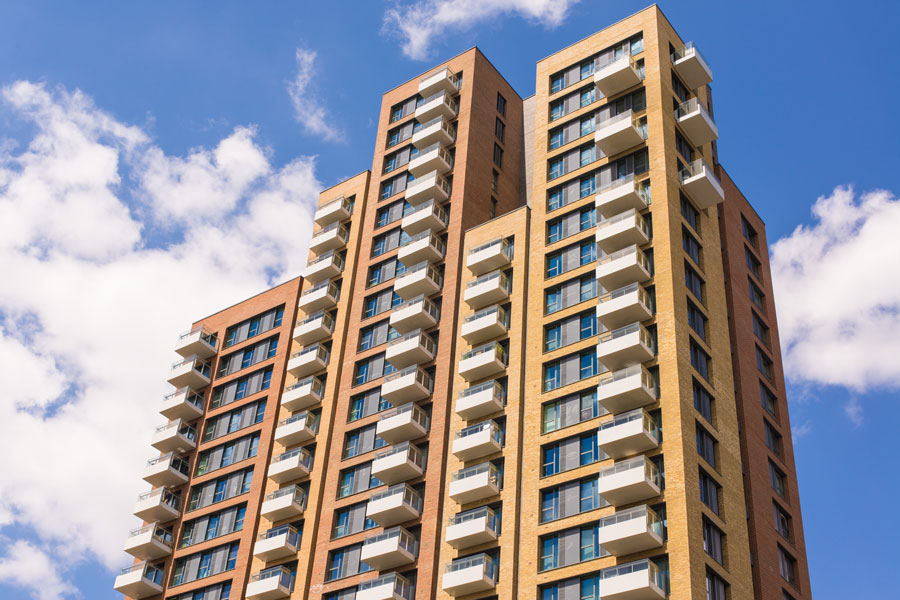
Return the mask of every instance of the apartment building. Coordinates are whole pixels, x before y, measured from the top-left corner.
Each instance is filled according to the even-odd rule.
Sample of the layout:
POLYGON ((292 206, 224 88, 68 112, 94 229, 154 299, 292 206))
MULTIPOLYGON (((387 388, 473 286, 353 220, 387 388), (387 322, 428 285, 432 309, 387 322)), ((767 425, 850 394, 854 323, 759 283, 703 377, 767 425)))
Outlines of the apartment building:
POLYGON ((300 278, 195 324, 176 349, 190 360, 170 381, 192 400, 192 411, 162 413, 175 420, 154 435, 154 447, 165 453, 144 476, 153 488, 135 513, 147 524, 125 544, 137 562, 117 579, 116 588, 132 598, 369 600, 446 598, 635 599, 811 598, 763 224, 718 163, 708 64, 693 45, 683 40, 654 5, 536 63, 535 95, 523 100, 476 47, 383 94, 372 169, 321 193, 307 267, 300 278), (265 312, 282 306, 275 349, 256 362, 256 341, 239 337, 265 312), (258 474, 233 495, 230 480, 249 467, 258 474), (272 374, 266 391, 248 382, 265 366, 272 374), (254 408, 252 430, 232 424, 254 408), (241 404, 220 405, 235 384, 241 404), (216 502, 196 506, 208 487, 216 502))

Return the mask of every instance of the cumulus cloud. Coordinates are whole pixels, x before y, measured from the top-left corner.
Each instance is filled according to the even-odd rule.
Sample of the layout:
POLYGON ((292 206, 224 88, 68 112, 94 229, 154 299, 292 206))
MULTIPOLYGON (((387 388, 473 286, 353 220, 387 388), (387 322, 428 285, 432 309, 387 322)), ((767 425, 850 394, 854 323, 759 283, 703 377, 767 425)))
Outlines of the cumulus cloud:
MULTIPOLYGON (((900 305, 900 235, 900 201, 890 191, 878 190, 857 195, 851 187, 838 187, 830 195, 818 198, 812 208, 814 224, 798 226, 790 235, 777 241, 771 248, 771 264, 786 374, 793 382, 844 386, 858 392, 877 387, 900 388, 900 305)), ((847 415, 855 422, 863 417, 858 404, 848 404, 847 415)))
POLYGON ((197 148, 180 157, 167 154, 140 128, 118 122, 83 94, 22 81, 0 90, 0 106, 7 119, 30 126, 34 134, 16 144, 0 144, 0 299, 0 375, 5 388, 0 407, 0 456, 17 457, 0 466, 0 527, 8 526, 0 545, 0 581, 32 588, 33 597, 50 600, 75 594, 67 582, 51 580, 53 569, 39 569, 45 559, 64 571, 84 560, 98 560, 110 569, 130 561, 121 549, 125 534, 137 523, 131 512, 135 496, 148 487, 139 480, 140 468, 154 452, 148 443, 152 426, 163 422, 157 408, 168 387, 165 380, 175 336, 197 319, 298 274, 305 263, 313 209, 320 187, 312 158, 300 157, 279 168, 271 163, 268 150, 257 143, 253 127, 239 127, 211 148, 197 148))
POLYGON ((492 21, 510 16, 520 16, 530 21, 551 28, 560 25, 567 15, 569 8, 579 0, 418 0, 407 3, 397 3, 386 11, 383 20, 383 32, 401 39, 403 55, 415 60, 424 60, 429 58, 435 36, 446 33, 450 30, 463 31, 483 22, 492 21))
POLYGON ((316 73, 315 64, 317 56, 316 51, 300 48, 296 48, 296 61, 297 71, 294 79, 288 83, 287 89, 293 105, 295 119, 308 134, 319 136, 324 140, 338 142, 344 141, 344 133, 338 128, 333 125, 334 119, 328 112, 317 95, 312 81, 316 73))

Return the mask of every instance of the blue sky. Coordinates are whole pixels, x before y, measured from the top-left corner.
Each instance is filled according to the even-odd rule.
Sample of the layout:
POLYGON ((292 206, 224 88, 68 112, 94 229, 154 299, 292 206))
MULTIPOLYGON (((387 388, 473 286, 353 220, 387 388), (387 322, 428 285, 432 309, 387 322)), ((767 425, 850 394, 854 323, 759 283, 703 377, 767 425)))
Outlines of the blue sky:
MULTIPOLYGON (((110 428, 110 417, 137 424, 121 436, 149 438, 173 335, 190 321, 296 273, 306 254, 310 205, 318 189, 370 167, 381 93, 476 44, 524 97, 533 94, 535 61, 646 6, 645 2, 583 2, 426 0, 419 2, 218 2, 31 2, 0 1, 0 272, 12 273, 13 287, 0 292, 0 355, 22 360, 4 374, 32 373, 43 385, 13 387, 0 438, 36 431, 84 446, 83 461, 110 451, 101 442, 83 443, 84 437, 110 428), (120 336, 123 328, 140 335, 147 348, 115 365, 128 377, 110 378, 110 360, 91 340, 120 336), (429 34, 412 46, 395 27, 382 25, 388 10, 407 11, 418 27, 429 34), (268 209, 291 205, 284 234, 236 239, 265 228, 268 209), (257 260, 222 263, 214 251, 223 238, 257 260), (67 287, 90 282, 100 289, 86 302, 59 302, 67 287), (204 290, 174 304, 158 296, 160 286, 204 290), (143 376, 147 395, 121 402, 118 388, 143 376), (90 211, 67 212, 85 189, 95 200, 90 211), (316 122, 295 118, 295 104, 318 110, 316 122), (34 194, 43 194, 33 213, 17 209, 34 194), (437 3, 446 11, 443 23, 428 20, 437 3), (134 314, 108 316, 127 305, 134 314)), ((800 3, 678 2, 660 4, 683 38, 695 41, 714 70, 713 90, 721 161, 766 222, 773 255, 780 325, 786 346, 795 444, 813 589, 817 598, 862 597, 889 588, 891 526, 871 501, 900 491, 881 460, 895 436, 900 378, 900 244, 898 211, 900 119, 896 118, 900 52, 894 29, 900 10, 894 4, 819 2, 814 12, 800 3)), ((118 547, 131 520, 115 531, 93 531, 89 503, 111 485, 118 504, 99 508, 126 513, 136 492, 138 470, 147 444, 98 465, 97 487, 76 505, 33 499, 57 489, 19 469, 0 476, 37 495, 15 495, 0 482, 0 597, 26 598, 43 588, 45 598, 114 598, 112 569, 126 557, 84 550, 96 536, 116 537, 105 546, 118 547), (65 527, 41 526, 33 505, 71 518, 65 527), (60 576, 41 582, 49 568, 60 576)))

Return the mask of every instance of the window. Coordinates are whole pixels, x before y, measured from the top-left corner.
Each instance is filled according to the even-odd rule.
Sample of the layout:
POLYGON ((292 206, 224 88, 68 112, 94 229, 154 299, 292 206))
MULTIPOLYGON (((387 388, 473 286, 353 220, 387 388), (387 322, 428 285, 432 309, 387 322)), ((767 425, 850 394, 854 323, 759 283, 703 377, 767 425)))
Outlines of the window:
POLYGON ((763 342, 766 346, 770 346, 769 337, 769 329, 762 320, 755 312, 751 310, 751 314, 753 329, 754 333, 759 340, 763 342))
POLYGON ((561 189, 557 189, 550 192, 548 196, 548 211, 552 211, 557 209, 561 207, 562 205, 563 194, 561 189))
POLYGON ((700 498, 702 502, 712 510, 715 514, 719 514, 719 493, 720 487, 717 482, 713 479, 702 469, 700 469, 699 481, 700 493, 700 498))
POLYGON ((698 266, 701 265, 701 245, 685 227, 682 227, 683 247, 685 251, 688 255, 698 266))
POLYGON ((228 328, 226 332, 223 348, 226 348, 266 332, 281 325, 283 317, 284 308, 283 306, 265 312, 228 328))
POLYGON ((593 376, 597 374, 597 360, 595 351, 590 351, 581 354, 579 358, 579 371, 580 379, 584 379, 593 376))
POLYGON ((796 561, 779 543, 778 547, 779 563, 780 575, 791 584, 796 586, 796 573, 797 569, 796 565, 796 561))
POLYGON ((542 433, 547 433, 559 429, 561 420, 561 409, 562 407, 558 400, 542 406, 542 433))
POLYGON ((696 298, 701 302, 703 302, 703 289, 704 281, 694 269, 685 261, 685 283, 687 287, 696 298))
POLYGON ((584 198, 594 193, 595 191, 595 179, 593 175, 582 178, 580 181, 579 188, 580 198, 584 198))
MULTIPOLYGON (((542 476, 548 476, 558 473, 560 469, 559 458, 559 446, 555 444, 543 449, 542 466, 542 476)), ((545 413, 545 420, 546 418, 546 411, 545 413)))
POLYGON ((384 199, 388 198, 394 194, 394 179, 382 183, 380 199, 384 199))
POLYGON ((555 535, 542 539, 541 547, 540 570, 546 570, 556 568, 558 563, 558 539, 555 535))
POLYGON ((580 166, 585 166, 596 160, 596 146, 592 144, 592 145, 581 149, 579 154, 580 158, 580 166))
POLYGON ((596 297, 597 293, 597 282, 596 278, 592 276, 581 278, 580 285, 580 300, 583 301, 596 297))
POLYGON ((765 302, 765 296, 761 289, 748 277, 749 296, 752 302, 759 310, 765 313, 766 309, 765 302))
POLYGON ((688 323, 692 329, 696 332, 701 339, 705 340, 707 339, 705 333, 707 325, 707 320, 703 312, 690 301, 688 301, 687 305, 688 323))
POLYGON ((505 116, 506 103, 506 99, 498 91, 497 98, 497 103, 496 105, 497 111, 501 116, 505 116))
POLYGON ((594 102, 595 100, 595 86, 590 86, 580 92, 580 106, 584 107, 594 102))
POLYGON ((743 236, 750 244, 754 249, 758 250, 758 236, 756 231, 742 215, 741 219, 742 231, 743 236))
POLYGON ((545 351, 549 352, 558 349, 561 343, 561 324, 557 324, 552 326, 548 326, 545 330, 545 351))
POLYGON ((676 130, 675 137, 676 148, 679 153, 683 157, 689 162, 693 161, 693 150, 689 142, 681 135, 680 131, 676 130))
POLYGON ((580 339, 583 340, 597 335, 596 326, 596 312, 587 314, 581 316, 579 320, 580 329, 579 332, 580 339))
POLYGON ((504 142, 505 126, 502 120, 496 117, 495 124, 495 135, 498 140, 504 142))
POLYGON ((591 207, 581 211, 579 225, 580 231, 583 231, 592 227, 596 225, 596 207, 591 207))
POLYGON ((498 167, 502 168, 503 154, 503 149, 499 145, 495 143, 493 153, 493 161, 498 167))
POLYGON ((492 170, 492 173, 491 188, 493 192, 497 192, 498 190, 498 173, 496 170, 492 170))
POLYGON ((491 219, 495 218, 497 215, 497 209, 498 203, 497 199, 492 197, 491 199, 489 215, 491 219))
POLYGON ((713 467, 716 468, 716 447, 717 443, 714 437, 701 426, 697 423, 696 426, 696 446, 698 454, 709 464, 713 467))
POLYGON ((580 252, 580 266, 586 265, 592 262, 596 261, 596 242, 591 241, 581 243, 580 252))
POLYGON ((560 386, 560 366, 559 362, 553 362, 544 366, 544 379, 543 388, 545 392, 553 390, 560 386))
POLYGON ((563 229, 563 224, 562 220, 557 220, 548 224, 548 244, 554 243, 562 239, 563 229))
POLYGON ((564 141, 564 130, 560 129, 551 133, 549 141, 549 149, 552 150, 558 148, 563 145, 564 141))
POLYGON ((588 434, 580 438, 580 456, 579 463, 581 467, 598 461, 600 452, 598 444, 598 436, 595 434, 588 434))
POLYGON ((552 94, 562 90, 564 88, 564 84, 565 78, 563 73, 559 73, 551 77, 550 86, 550 93, 552 94))
POLYGON ((788 514, 777 502, 773 501, 775 528, 782 537, 789 541, 792 539, 791 530, 791 518, 788 514))
POLYGON ((580 136, 585 136, 590 134, 594 132, 595 128, 595 121, 593 116, 583 118, 580 122, 580 136))
POLYGON ((680 196, 681 214, 694 231, 699 232, 698 222, 699 224, 699 212, 683 194, 680 196))
POLYGON ((599 507, 600 503, 598 489, 598 479, 592 478, 580 482, 580 512, 585 512, 599 507))
POLYGON ((390 122, 394 122, 402 118, 403 114, 403 105, 399 106, 396 106, 391 109, 390 118, 390 122))
POLYGON ((756 346, 756 360, 758 369, 767 379, 772 380, 773 376, 773 363, 765 354, 759 346, 756 346))
POLYGON ((775 416, 775 406, 777 398, 761 380, 759 383, 759 397, 762 402, 763 407, 769 415, 775 416))
POLYGON ((724 565, 723 542, 725 535, 720 529, 707 519, 703 519, 703 540, 705 552, 717 562, 724 565))
POLYGON ((563 175, 563 169, 564 161, 562 157, 555 159, 550 161, 548 168, 549 170, 548 174, 548 178, 552 180, 559 177, 563 175))
POLYGON ((766 445, 773 453, 776 457, 781 458, 783 445, 781 436, 768 421, 764 420, 764 424, 766 445))
POLYGON ((710 378, 710 357, 692 338, 690 341, 690 358, 691 364, 704 379, 709 380, 710 378))
POLYGON ((580 421, 583 422, 595 418, 599 416, 599 404, 596 389, 581 392, 580 399, 580 412, 579 410, 580 421))
POLYGON ((772 488, 783 498, 786 496, 786 477, 784 473, 769 460, 770 483, 772 488))
POLYGON ((751 272, 756 278, 761 280, 761 264, 759 260, 751 253, 749 249, 745 247, 745 261, 746 265, 751 272))
POLYGON ((727 586, 726 582, 719 576, 707 568, 706 579, 706 600, 727 600, 726 590, 727 586))
POLYGON ((712 408, 713 398, 705 388, 695 378, 693 381, 693 393, 694 405, 698 412, 710 423, 712 423, 712 408))
POLYGON ((560 100, 550 104, 550 121, 552 121, 561 118, 565 113, 565 105, 564 101, 560 100))
POLYGON ((541 522, 547 522, 559 518, 559 489, 552 489, 541 492, 541 522))
POLYGON ((549 278, 554 277, 562 273, 563 261, 563 254, 558 252, 547 257, 546 277, 549 278))

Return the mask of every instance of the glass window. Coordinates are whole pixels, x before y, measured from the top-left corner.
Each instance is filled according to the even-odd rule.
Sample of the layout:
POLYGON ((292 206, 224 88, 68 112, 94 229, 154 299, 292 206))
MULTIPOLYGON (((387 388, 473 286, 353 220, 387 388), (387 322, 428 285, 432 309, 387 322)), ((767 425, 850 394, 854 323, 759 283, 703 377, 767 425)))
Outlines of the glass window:
POLYGON ((543 452, 542 471, 543 476, 553 475, 559 472, 559 447, 555 443, 554 445, 544 448, 543 452))
POLYGON ((592 86, 580 92, 580 106, 584 107, 594 102, 595 98, 595 88, 592 86))
POLYGON ((557 158, 559 159, 552 160, 549 165, 549 179, 554 179, 560 177, 563 173, 563 158, 557 158))
POLYGON ((580 300, 583 301, 596 297, 597 293, 597 282, 596 278, 588 276, 581 279, 580 284, 580 300))
POLYGON ((599 458, 598 436, 594 434, 581 437, 580 442, 580 465, 582 466, 596 462, 599 458))
POLYGON ((774 417, 776 414, 776 397, 761 380, 759 385, 761 401, 764 408, 768 413, 774 417))
POLYGON ((582 243, 580 250, 580 265, 583 266, 596 260, 596 243, 593 241, 582 243))
POLYGON ((589 209, 583 210, 580 215, 580 230, 584 231, 585 230, 596 225, 596 207, 592 207, 589 209))
POLYGON ((559 402, 552 402, 542 406, 542 432, 546 433, 557 430, 560 426, 561 406, 559 402))
POLYGON ((550 192, 548 199, 548 210, 550 211, 558 209, 562 206, 562 199, 563 197, 561 189, 557 189, 550 192))
POLYGON ((552 94, 562 90, 564 86, 564 74, 558 74, 551 77, 550 89, 550 93, 552 94))
POLYGON ((590 60, 585 62, 580 65, 580 79, 585 79, 593 75, 594 71, 594 61, 590 60))
POLYGON ((700 495, 701 501, 709 507, 715 514, 719 514, 719 486, 706 472, 701 469, 699 479, 700 495))
POLYGON ((777 457, 781 458, 782 454, 782 437, 774 428, 771 424, 764 420, 765 435, 766 445, 777 457))
POLYGON ((583 198, 595 192, 595 180, 593 176, 589 176, 581 179, 580 182, 580 197, 583 198))
POLYGON ((595 124, 595 120, 593 116, 589 117, 581 118, 580 125, 580 136, 585 136, 590 134, 594 132, 595 124))
POLYGON ((712 397, 706 390, 697 380, 693 380, 693 393, 694 405, 700 414, 710 423, 712 423, 712 397))
POLYGON ((703 350, 692 340, 690 342, 690 354, 691 364, 704 379, 709 380, 710 376, 709 370, 710 368, 710 356, 703 350))
POLYGON ((771 462, 769 462, 770 482, 772 487, 781 497, 785 497, 786 491, 786 475, 771 462))
POLYGON ((580 398, 580 421, 586 421, 599 416, 599 404, 596 389, 590 391, 582 392, 580 398))
POLYGON ((580 379, 584 379, 593 376, 597 374, 597 360, 595 351, 592 351, 581 354, 580 359, 580 379))
POLYGON ((547 314, 560 310, 562 308, 561 303, 561 290, 558 288, 554 288, 546 290, 546 296, 545 309, 547 314))
POLYGON ((558 101, 551 104, 550 109, 550 121, 552 121, 562 117, 565 113, 565 105, 562 101, 558 101))
POLYGON ((555 536, 551 536, 543 539, 541 545, 541 563, 540 570, 545 570, 552 569, 557 567, 558 551, 558 538, 555 536))
POLYGON ((580 150, 580 166, 584 166, 596 160, 596 146, 592 145, 587 147, 580 150))
POLYGON ((563 145, 564 141, 564 134, 563 130, 558 130, 550 134, 549 147, 551 150, 555 149, 563 145))
POLYGON ((580 560, 582 562, 600 557, 599 532, 599 526, 587 527, 581 529, 580 542, 580 560))
POLYGON ((585 314, 580 317, 580 339, 585 339, 597 335, 596 330, 596 313, 591 314, 585 314))
POLYGON ((560 347, 561 339, 561 325, 556 325, 546 328, 545 333, 545 351, 552 351, 557 349, 560 347))
POLYGON ((558 489, 553 489, 542 492, 541 509, 541 522, 546 522, 559 518, 559 506, 558 489))
POLYGON ((588 479, 580 483, 580 512, 585 512, 593 509, 599 507, 599 497, 597 483, 598 483, 597 479, 588 479))
POLYGON ((559 363, 553 362, 544 366, 544 391, 549 391, 558 388, 560 384, 560 370, 559 363))
POLYGON ((562 221, 558 220, 549 224, 548 225, 548 244, 558 242, 562 237, 562 221))
POLYGON ((546 276, 549 278, 558 275, 562 272, 562 253, 555 253, 547 257, 547 263, 546 276))

